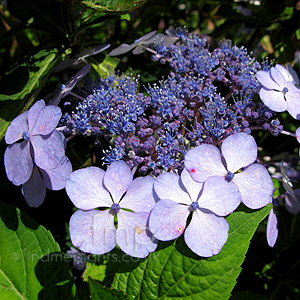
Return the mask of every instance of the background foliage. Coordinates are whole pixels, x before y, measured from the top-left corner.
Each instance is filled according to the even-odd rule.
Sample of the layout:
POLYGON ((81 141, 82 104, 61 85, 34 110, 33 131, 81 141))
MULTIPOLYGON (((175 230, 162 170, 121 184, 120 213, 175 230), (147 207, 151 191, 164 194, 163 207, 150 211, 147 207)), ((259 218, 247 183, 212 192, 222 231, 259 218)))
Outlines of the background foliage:
MULTIPOLYGON (((129 0, 112 0, 108 1, 94 0, 79 1, 75 0, 8 0, 0 5, 1 20, 0 29, 1 72, 0 91, 0 149, 2 162, 0 184, 1 201, 19 208, 19 211, 1 204, 0 211, 7 228, 17 227, 17 233, 29 232, 37 237, 46 230, 22 217, 24 212, 52 233, 45 233, 42 240, 49 235, 45 248, 40 251, 41 256, 61 250, 65 253, 71 246, 68 234, 68 222, 74 209, 64 190, 58 192, 48 191, 44 204, 37 209, 29 208, 22 197, 19 187, 14 186, 7 180, 3 165, 3 155, 6 145, 3 138, 6 130, 12 119, 25 110, 38 99, 50 100, 62 83, 66 83, 84 65, 84 61, 92 64, 94 75, 106 76, 109 70, 131 71, 140 76, 141 90, 145 84, 156 82, 167 74, 167 68, 151 61, 150 55, 146 53, 136 56, 128 53, 117 58, 110 58, 106 53, 123 43, 132 43, 136 39, 153 30, 161 32, 171 27, 186 26, 188 30, 209 36, 213 45, 223 38, 230 39, 239 46, 244 46, 260 60, 266 57, 282 64, 290 63, 300 75, 300 1, 237 1, 129 0), (106 43, 112 44, 109 50, 79 60, 78 56, 81 52, 106 43), (66 68, 61 63, 70 58, 78 63, 66 68)), ((279 239, 274 248, 268 248, 265 237, 265 224, 260 225, 253 238, 231 299, 300 299, 299 283, 300 217, 289 214, 283 207, 279 207, 279 239)), ((81 272, 75 269, 70 259, 69 265, 75 277, 79 299, 85 299, 90 290, 93 299, 122 299, 133 294, 132 287, 123 285, 111 276, 99 277, 93 273, 94 264, 89 263, 82 283, 81 272), (113 289, 106 289, 112 285, 113 289)), ((274 161, 289 160, 295 154, 298 168, 298 145, 296 140, 285 136, 273 137, 266 133, 254 136, 261 147, 260 157, 267 156, 274 161)), ((90 138, 78 137, 68 143, 67 154, 75 169, 93 164, 101 166, 101 153, 90 138)), ((1 273, 5 268, 4 259, 11 251, 22 254, 22 249, 18 248, 16 241, 10 240, 8 245, 5 231, 1 229, 0 234, 1 273)), ((64 266, 60 280, 51 284, 64 286, 69 292, 68 297, 77 297, 68 266, 64 266)), ((300 125, 284 112, 280 117, 285 130, 293 132, 300 125)), ((124 272, 117 275, 130 285, 128 276, 137 276, 145 264, 152 263, 151 258, 146 262, 142 262, 132 273, 124 272)), ((57 266, 47 264, 39 267, 51 273, 57 266)), ((39 299, 42 294, 29 296, 30 291, 23 291, 29 299, 39 299)), ((282 182, 276 181, 278 188, 277 195, 284 192, 282 182)), ((175 256, 180 247, 169 245, 169 249, 175 256)), ((31 283, 42 288, 43 284, 37 276, 37 281, 31 283)), ((109 268, 112 276, 115 272, 113 263, 109 268)), ((0 289, 1 300, 12 296, 6 293, 3 299, 0 289)), ((53 294, 46 299, 59 299, 53 294)), ((34 262, 37 269, 41 262, 34 262)), ((164 297, 161 289, 157 294, 164 297)), ((300 187, 298 183, 294 183, 294 187, 300 187)), ((104 256, 102 266, 106 266, 104 256)), ((259 217, 254 228, 260 222, 259 217)), ((41 249, 44 242, 40 241, 41 249)))

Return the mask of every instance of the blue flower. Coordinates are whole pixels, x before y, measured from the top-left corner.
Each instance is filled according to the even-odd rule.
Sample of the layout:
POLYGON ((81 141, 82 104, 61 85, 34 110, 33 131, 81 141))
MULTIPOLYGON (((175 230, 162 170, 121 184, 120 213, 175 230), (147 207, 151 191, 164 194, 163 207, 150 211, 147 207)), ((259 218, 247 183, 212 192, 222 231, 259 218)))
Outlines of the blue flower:
POLYGON ((262 87, 259 93, 260 97, 264 104, 274 111, 278 112, 282 112, 287 110, 292 117, 296 119, 300 119, 300 90, 294 84, 299 84, 299 80, 295 72, 291 67, 287 69, 282 66, 278 64, 274 67, 271 67, 270 71, 258 71, 256 76, 259 81, 262 85, 262 87))
POLYGON ((72 202, 79 210, 74 213, 70 220, 70 234, 72 243, 82 251, 95 254, 103 254, 110 251, 118 244, 123 251, 131 256, 143 258, 156 249, 157 243, 148 229, 147 225, 149 214, 155 203, 152 189, 153 187, 154 178, 148 176, 134 179, 130 168, 122 161, 116 161, 109 166, 106 172, 96 167, 90 167, 78 170, 72 173, 66 185, 66 191, 72 202), (116 214, 117 220, 117 229, 114 222, 116 214), (103 209, 100 210, 94 210, 99 207, 103 209))
POLYGON ((212 145, 203 144, 188 151, 185 156, 185 166, 191 175, 193 179, 199 182, 205 182, 210 176, 220 176, 237 185, 241 194, 243 203, 248 207, 254 209, 260 208, 271 202, 273 193, 273 185, 272 180, 266 168, 259 164, 254 163, 257 157, 257 146, 253 137, 245 133, 236 133, 226 138, 221 145, 221 152, 216 146, 212 145), (248 167, 240 172, 240 169, 248 167))
POLYGON ((32 173, 34 160, 36 165, 42 169, 55 169, 61 162, 65 155, 64 144, 59 132, 55 129, 61 116, 61 109, 54 105, 45 106, 44 100, 38 100, 31 108, 13 120, 6 131, 5 140, 9 145, 5 151, 4 158, 5 167, 8 178, 13 184, 18 185, 23 184, 28 181, 32 173), (24 141, 17 142, 22 139, 24 141))
POLYGON ((184 238, 187 245, 191 250, 200 256, 209 257, 218 254, 227 240, 228 236, 229 225, 223 217, 234 211, 240 202, 240 194, 237 187, 232 183, 227 182, 224 178, 218 177, 210 177, 204 184, 194 181, 185 168, 182 172, 181 177, 174 173, 164 173, 158 177, 154 184, 154 190, 160 199, 155 205, 150 215, 149 222, 149 227, 151 231, 157 239, 164 241, 172 240, 178 237, 184 232, 184 238), (192 216, 190 224, 187 227, 187 219, 191 212, 192 216))

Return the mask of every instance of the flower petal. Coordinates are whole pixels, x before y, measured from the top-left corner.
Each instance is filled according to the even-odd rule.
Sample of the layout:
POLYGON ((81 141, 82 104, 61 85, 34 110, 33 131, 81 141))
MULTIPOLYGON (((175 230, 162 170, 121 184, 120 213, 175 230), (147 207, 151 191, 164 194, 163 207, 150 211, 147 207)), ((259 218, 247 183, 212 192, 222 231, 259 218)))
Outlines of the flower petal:
POLYGON ((109 193, 106 189, 103 184, 103 179, 105 172, 97 167, 87 167, 89 168, 80 169, 73 172, 70 176, 66 183, 66 191, 71 200, 76 207, 83 210, 87 210, 99 207, 111 207, 112 203, 109 193))
POLYGON ((289 91, 285 96, 287 104, 287 110, 292 117, 298 120, 300 119, 300 90, 294 86, 291 82, 287 82, 287 87, 289 91))
POLYGON ((111 56, 116 56, 122 54, 123 54, 130 51, 132 49, 138 44, 134 43, 130 45, 126 44, 122 44, 118 47, 112 50, 108 55, 111 56))
POLYGON ((160 199, 168 199, 173 201, 177 203, 181 203, 189 205, 193 202, 192 201, 187 192, 188 191, 185 191, 180 179, 179 175, 178 175, 174 173, 167 172, 162 174, 161 174, 154 183, 154 189, 157 195, 160 199))
POLYGON ((227 182, 224 177, 216 176, 209 178, 205 181, 202 194, 199 199, 198 203, 200 208, 204 208, 209 210, 214 213, 220 216, 225 216, 229 214, 235 210, 239 205, 241 201, 241 195, 239 191, 238 186, 232 182, 227 182))
POLYGON ((205 213, 198 209, 193 212, 193 215, 190 223, 186 229, 184 236, 185 241, 188 247, 195 253, 200 256, 205 257, 210 257, 219 253, 222 248, 228 239, 228 235, 229 225, 223 217, 219 217, 213 214, 209 214, 205 213))
POLYGON ((298 127, 295 133, 296 134, 296 138, 299 143, 300 143, 300 127, 298 127))
POLYGON ((204 182, 208 177, 213 176, 219 175, 221 176, 225 176, 227 172, 222 162, 220 152, 218 148, 212 145, 204 144, 196 147, 188 151, 185 155, 185 166, 188 171, 193 179, 199 182, 204 182))
POLYGON ((280 87, 279 89, 281 92, 284 87, 286 83, 286 81, 285 77, 281 74, 280 69, 275 67, 271 67, 270 71, 271 75, 271 77, 279 86, 280 87))
POLYGON ((287 66, 286 67, 289 74, 292 78, 292 80, 289 79, 288 81, 290 81, 295 84, 297 85, 299 84, 299 80, 298 76, 296 72, 291 66, 292 65, 287 64, 287 66))
MULTIPOLYGON (((276 64, 275 68, 279 71, 284 78, 286 82, 289 81, 293 81, 293 77, 291 73, 290 73, 288 69, 283 66, 279 64, 276 64)), ((292 71, 291 72, 294 70, 291 68, 292 71)))
POLYGON ((81 251, 95 254, 100 255, 108 252, 114 248, 116 244, 116 229, 114 225, 114 214, 112 214, 110 210, 106 210, 102 211, 96 210, 85 211, 77 210, 72 216, 70 220, 69 226, 71 241, 74 246, 79 248, 81 251))
POLYGON ((61 162, 65 155, 64 144, 60 135, 58 131, 54 130, 50 135, 46 136, 39 136, 41 135, 32 136, 30 141, 31 141, 34 151, 34 160, 37 166, 43 169, 53 169, 59 166, 60 162, 61 162))
POLYGON ((278 235, 278 223, 276 215, 273 208, 272 208, 269 215, 267 225, 267 233, 266 231, 268 244, 271 248, 272 247, 275 245, 278 235))
POLYGON ((138 39, 135 40, 135 44, 137 44, 143 41, 149 40, 150 39, 155 35, 157 31, 156 30, 151 32, 150 32, 143 36, 138 39))
POLYGON ((287 104, 285 100, 284 95, 282 92, 275 91, 263 88, 262 87, 259 93, 261 99, 264 104, 272 110, 278 112, 282 112, 286 110, 287 108, 287 104))
POLYGON ((227 167, 227 170, 233 173, 240 169, 240 168, 245 167, 252 163, 256 160, 257 156, 257 146, 255 141, 252 136, 245 133, 236 133, 226 138, 223 142, 221 148, 222 153, 225 159, 227 167))
POLYGON ((146 212, 150 213, 150 212, 155 204, 155 202, 153 190, 154 178, 149 176, 144 177, 140 177, 133 180, 129 186, 127 191, 124 197, 121 201, 120 204, 122 208, 126 208, 131 210, 135 212, 146 212))
POLYGON ((129 186, 132 182, 133 180, 133 176, 131 171, 128 165, 123 161, 115 161, 110 165, 105 173, 103 180, 105 186, 111 194, 113 201, 118 203, 120 199, 127 190, 129 186))
POLYGON ((21 139, 24 131, 28 131, 28 126, 27 119, 28 111, 25 112, 15 118, 11 123, 7 129, 5 136, 5 141, 7 144, 11 144, 21 139))
POLYGON ((43 180, 39 172, 37 167, 34 167, 33 170, 32 174, 30 178, 27 182, 23 184, 21 190, 24 197, 27 203, 30 207, 39 207, 43 202, 45 198, 46 194, 46 188, 43 182, 43 180))
POLYGON ((148 228, 147 224, 149 213, 137 213, 124 211, 120 210, 117 214, 118 221, 117 234, 117 243, 121 249, 123 251, 129 255, 135 257, 143 258, 147 256, 151 252, 155 250, 157 246, 157 242, 148 228))
POLYGON ((28 119, 29 132, 31 132, 34 127, 37 120, 39 114, 41 110, 45 107, 45 103, 44 100, 39 100, 29 109, 28 114, 27 121, 28 119))
POLYGON ((142 53, 146 51, 146 47, 141 44, 139 45, 138 45, 133 49, 132 53, 135 55, 141 54, 142 53))
POLYGON ((61 117, 62 113, 60 108, 56 106, 52 105, 48 105, 50 106, 43 107, 40 111, 37 117, 37 119, 34 126, 30 132, 33 135, 47 135, 51 133, 56 127, 61 117))
POLYGON ((288 193, 286 193, 285 198, 285 206, 288 212, 289 212, 292 214, 298 214, 300 211, 300 189, 295 189, 293 194, 294 194, 295 197, 288 193))
POLYGON ((181 174, 181 180, 184 186, 189 194, 191 199, 192 200, 185 203, 187 204, 191 204, 191 201, 194 202, 195 202, 198 200, 200 192, 201 191, 203 187, 203 183, 195 181, 190 175, 186 168, 184 168, 181 174))
POLYGON ((278 90, 280 89, 279 85, 271 78, 270 72, 264 71, 258 71, 256 74, 257 80, 266 88, 270 90, 274 90, 272 89, 278 90))
POLYGON ((23 184, 28 181, 32 173, 33 166, 33 162, 32 158, 30 154, 30 144, 27 140, 22 142, 9 145, 6 150, 4 156, 4 161, 6 173, 9 180, 15 185, 19 185, 23 184))
POLYGON ((257 164, 253 164, 243 171, 235 175, 232 181, 238 186, 241 194, 243 203, 248 207, 252 209, 258 209, 265 206, 272 201, 273 191, 274 188, 272 180, 266 168, 261 165, 257 164))
POLYGON ((186 226, 186 222, 190 211, 188 206, 179 204, 171 200, 165 200, 158 201, 151 212, 149 219, 149 228, 150 230, 158 240, 166 241, 174 239, 180 236, 183 232, 186 226))
POLYGON ((43 174, 43 178, 45 186, 49 189, 52 190, 59 190, 65 188, 66 182, 66 181, 70 176, 72 172, 72 167, 71 163, 67 157, 65 156, 57 168, 49 170, 47 170, 41 169, 41 173, 43 174))

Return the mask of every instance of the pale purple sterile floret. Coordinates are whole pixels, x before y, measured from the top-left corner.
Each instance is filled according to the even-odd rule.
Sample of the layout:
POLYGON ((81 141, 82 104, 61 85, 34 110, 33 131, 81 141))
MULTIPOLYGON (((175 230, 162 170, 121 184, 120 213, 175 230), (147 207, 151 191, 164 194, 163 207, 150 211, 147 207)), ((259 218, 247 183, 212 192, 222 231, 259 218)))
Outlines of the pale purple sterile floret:
POLYGON ((52 105, 57 105, 60 103, 61 99, 65 97, 70 93, 77 83, 79 81, 85 76, 87 75, 91 68, 91 64, 87 64, 74 75, 66 84, 61 86, 61 88, 56 94, 50 101, 49 104, 52 105))
POLYGON ((185 168, 184 168, 180 176, 174 173, 167 172, 160 175, 154 183, 154 190, 160 199, 155 205, 150 215, 149 222, 149 228, 156 238, 163 241, 171 240, 177 238, 184 232, 184 239, 188 247, 195 253, 203 257, 209 257, 218 254, 227 240, 228 236, 229 225, 223 217, 229 214, 235 210, 241 201, 240 194, 236 185, 227 181, 223 178, 217 176, 208 178, 205 183, 201 183, 194 181, 185 168), (187 226, 187 218, 192 211, 191 223, 187 226))
POLYGON ((44 100, 39 100, 27 111, 20 115, 12 121, 6 132, 5 141, 9 145, 5 151, 4 158, 5 167, 8 178, 13 184, 18 185, 23 184, 28 181, 32 173, 33 167, 33 160, 38 167, 46 170, 57 168, 65 155, 64 145, 59 132, 55 130, 61 116, 61 109, 56 106, 45 106, 44 100))
POLYGON ((274 208, 272 208, 268 217, 267 228, 267 233, 266 231, 268 245, 273 248, 277 240, 278 234, 278 222, 277 217, 275 213, 274 208))
POLYGON ((300 211, 300 189, 295 189, 292 194, 286 193, 284 199, 285 197, 285 206, 288 212, 289 212, 292 214, 298 214, 300 211))
POLYGON ((108 168, 106 172, 97 167, 90 167, 78 170, 72 173, 66 185, 66 191, 72 202, 79 210, 74 213, 70 220, 70 234, 72 243, 82 251, 95 254, 103 254, 109 252, 118 244, 122 251, 132 256, 143 258, 156 249, 157 242, 148 229, 147 225, 149 214, 155 203, 153 192, 154 177, 140 177, 133 180, 132 172, 125 162, 121 161, 115 161, 108 168), (117 229, 114 224, 115 214, 117 218, 117 229), (105 210, 94 210, 100 207, 105 210))
POLYGON ((253 137, 245 133, 236 133, 226 138, 221 145, 221 152, 215 145, 202 144, 188 151, 185 155, 185 167, 195 181, 204 182, 211 176, 221 176, 229 182, 233 182, 238 187, 244 204, 251 209, 257 209, 266 205, 272 201, 273 189, 273 185, 272 180, 266 168, 258 163, 254 163, 257 157, 257 146, 253 137), (248 167, 242 171, 239 170, 248 167))
POLYGON ((132 53, 136 55, 142 53, 146 50, 156 53, 157 52, 152 49, 148 47, 153 44, 154 44, 155 41, 159 41, 160 40, 165 44, 167 45, 176 42, 178 39, 178 37, 163 35, 165 34, 156 34, 156 31, 153 31, 149 33, 136 40, 135 41, 135 42, 130 45, 126 44, 123 44, 113 50, 108 54, 111 56, 116 56, 130 51, 133 49, 132 53))
POLYGON ((278 112, 282 112, 287 110, 292 117, 296 119, 300 119, 300 90, 295 85, 299 84, 299 80, 297 75, 295 71, 288 64, 287 69, 281 65, 277 64, 275 67, 271 67, 270 71, 258 71, 256 75, 257 79, 263 85, 259 93, 261 99, 264 104, 274 111, 278 112))
POLYGON ((300 127, 298 127, 295 133, 297 141, 300 143, 300 127))

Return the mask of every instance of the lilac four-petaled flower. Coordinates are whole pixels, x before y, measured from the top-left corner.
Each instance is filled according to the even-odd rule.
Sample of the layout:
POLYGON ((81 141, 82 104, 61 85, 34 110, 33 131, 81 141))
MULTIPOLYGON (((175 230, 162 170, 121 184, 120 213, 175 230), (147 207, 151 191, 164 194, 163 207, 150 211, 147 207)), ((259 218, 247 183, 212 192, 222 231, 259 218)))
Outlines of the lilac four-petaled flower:
POLYGON ((59 132, 55 130, 61 116, 61 109, 56 106, 45 106, 44 100, 39 100, 27 111, 20 115, 12 121, 6 132, 5 141, 9 145, 5 151, 4 158, 5 167, 8 178, 14 185, 21 185, 28 181, 32 173, 33 169, 34 163, 42 169, 53 169, 57 168, 65 155, 64 144, 59 132))
POLYGON ((244 204, 251 209, 257 209, 263 207, 272 201, 273 189, 273 185, 272 180, 266 168, 258 163, 254 163, 257 157, 257 146, 253 137, 245 133, 236 133, 226 138, 221 145, 221 152, 215 145, 203 144, 188 151, 185 156, 185 166, 193 179, 199 182, 205 182, 210 176, 221 176, 229 182, 233 182, 238 187, 244 204))
POLYGON ((300 119, 300 90, 295 85, 299 84, 299 80, 297 75, 295 71, 289 66, 286 68, 278 64, 274 67, 271 67, 270 71, 258 71, 256 76, 258 80, 262 85, 262 87, 259 93, 260 97, 264 104, 274 111, 279 112, 288 111, 290 115, 296 119, 300 119))
POLYGON ((52 105, 46 106, 44 100, 39 100, 27 111, 17 117, 13 120, 8 128, 5 136, 5 140, 9 145, 5 152, 4 159, 5 167, 8 179, 15 185, 22 185, 22 193, 29 206, 33 207, 37 207, 41 205, 46 195, 46 188, 53 190, 59 190, 65 187, 66 180, 70 175, 72 171, 72 167, 70 161, 65 155, 65 147, 66 145, 64 136, 55 129, 61 117, 61 109, 52 105))
POLYGON ((109 166, 106 172, 96 167, 90 167, 73 172, 67 181, 66 188, 67 193, 73 203, 79 210, 74 213, 70 220, 70 234, 72 243, 82 251, 95 254, 103 254, 113 249, 117 245, 126 253, 134 257, 145 257, 156 249, 157 242, 149 230, 147 225, 149 214, 155 203, 153 191, 154 177, 140 177, 133 180, 132 172, 125 162, 121 161, 116 161, 109 166), (117 220, 117 229, 115 225, 115 215, 117 220))
POLYGON ((164 173, 159 176, 154 184, 154 190, 160 199, 154 207, 150 215, 149 222, 149 227, 151 231, 157 239, 164 241, 172 240, 178 237, 184 232, 184 238, 187 245, 192 251, 200 256, 206 257, 210 257, 218 253, 226 242, 228 237, 229 224, 223 217, 234 211, 240 203, 240 194, 236 185, 227 181, 223 178, 217 176, 211 177, 204 183, 199 183, 192 179, 185 168, 180 176, 174 173, 164 173), (187 218, 192 211, 192 218, 190 223, 187 227, 187 218))

